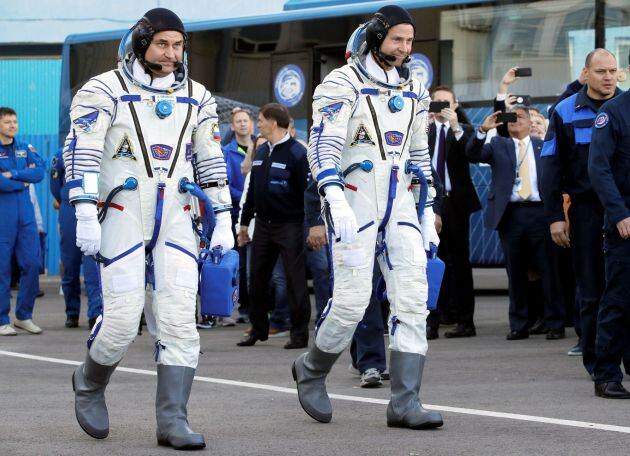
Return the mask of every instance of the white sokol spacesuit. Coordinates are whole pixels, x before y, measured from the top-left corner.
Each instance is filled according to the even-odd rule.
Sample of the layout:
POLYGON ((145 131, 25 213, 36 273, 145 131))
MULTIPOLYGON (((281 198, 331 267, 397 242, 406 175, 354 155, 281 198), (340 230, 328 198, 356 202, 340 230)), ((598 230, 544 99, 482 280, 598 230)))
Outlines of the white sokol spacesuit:
MULTIPOLYGON (((229 249, 232 245, 229 210, 231 206, 225 165, 221 149, 215 100, 202 85, 188 78, 184 60, 176 72, 160 79, 152 76, 137 50, 127 53, 130 44, 127 39, 137 40, 144 32, 145 50, 156 32, 168 30, 180 31, 186 37, 180 19, 168 10, 158 8, 148 12, 121 44, 119 68, 91 78, 75 95, 70 112, 71 128, 65 144, 64 157, 71 201, 77 206, 78 244, 85 243, 81 238, 81 211, 93 201, 106 210, 99 253, 103 311, 90 336, 86 361, 73 380, 76 393, 77 418, 83 429, 95 438, 107 437, 108 421, 102 394, 111 374, 136 335, 144 304, 146 283, 153 286, 153 310, 156 322, 156 341, 155 359, 158 364, 158 396, 156 401, 159 442, 182 448, 202 448, 203 437, 190 431, 185 422, 186 404, 199 354, 199 337, 196 327, 196 298, 198 286, 198 248, 190 217, 191 195, 179 191, 179 180, 186 178, 199 184, 213 203, 218 224, 211 243, 229 249), (131 177, 138 183, 117 193, 112 201, 105 200, 114 189, 124 184, 131 177), (98 192, 87 189, 94 173, 99 175, 98 192), (170 423, 167 415, 178 415, 178 423, 170 423), (172 410, 162 410, 171 401, 172 410)), ((95 254, 94 244, 85 248, 95 254)))
POLYGON ((331 72, 316 89, 313 98, 313 126, 310 137, 308 155, 310 167, 328 207, 327 226, 336 236, 331 241, 333 265, 333 296, 319 323, 313 349, 297 359, 294 368, 301 404, 307 413, 319 421, 329 422, 332 412, 323 381, 332 364, 348 344, 369 303, 374 261, 378 261, 386 283, 390 309, 389 327, 390 371, 392 382, 392 401, 388 410, 388 424, 416 428, 436 427, 442 424, 440 415, 422 409, 412 389, 418 388, 427 347, 426 328, 428 286, 426 273, 427 255, 430 243, 439 244, 439 239, 434 226, 431 191, 420 223, 416 206, 419 185, 416 175, 406 172, 410 165, 421 171, 425 179, 431 181, 431 167, 427 139, 427 125, 429 94, 420 82, 410 78, 406 65, 386 71, 376 63, 373 53, 364 41, 366 34, 375 33, 370 27, 381 27, 381 38, 393 25, 412 22, 404 9, 397 7, 384 7, 371 22, 359 27, 349 42, 350 57, 348 64, 331 72), (396 393, 395 385, 401 381, 406 383, 396 393), (397 394, 399 404, 392 404, 397 394))

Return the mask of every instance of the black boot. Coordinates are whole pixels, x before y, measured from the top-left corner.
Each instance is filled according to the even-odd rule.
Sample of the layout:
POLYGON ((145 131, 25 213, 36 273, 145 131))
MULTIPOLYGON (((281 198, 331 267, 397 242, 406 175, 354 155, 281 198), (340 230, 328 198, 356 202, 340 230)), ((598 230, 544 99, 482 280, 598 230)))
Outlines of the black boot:
POLYGON ((390 369, 391 398, 387 410, 387 426, 392 427, 401 427, 415 429, 428 429, 440 427, 444 424, 440 413, 424 409, 419 400, 419 393, 425 360, 424 356, 419 354, 391 351, 389 371, 390 369))
POLYGON ((178 450, 194 450, 206 448, 205 441, 202 435, 194 432, 189 428, 187 417, 187 405, 195 372, 194 368, 179 366, 169 366, 158 364, 157 369, 158 377, 156 401, 157 436, 158 444, 164 446, 170 446, 178 450))
POLYGON ((114 371, 118 363, 111 366, 100 365, 91 359, 88 352, 85 362, 75 370, 72 378, 73 388, 75 395, 75 414, 78 422, 83 430, 92 437, 98 439, 103 439, 107 437, 109 432, 109 424, 108 413, 105 401, 104 393, 111 375, 114 371))
POLYGON ((306 413, 314 419, 321 422, 326 423, 330 422, 332 417, 332 406, 326 390, 325 383, 326 377, 341 353, 327 353, 320 350, 314 344, 310 351, 299 356, 292 365, 292 375, 297 384, 298 396, 300 404, 306 413))

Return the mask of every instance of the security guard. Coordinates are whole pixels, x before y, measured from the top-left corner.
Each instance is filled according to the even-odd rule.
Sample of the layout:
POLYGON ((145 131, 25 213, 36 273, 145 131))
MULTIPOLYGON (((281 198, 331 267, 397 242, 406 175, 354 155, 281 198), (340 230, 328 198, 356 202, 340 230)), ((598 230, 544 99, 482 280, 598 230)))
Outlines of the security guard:
POLYGON ((587 55, 584 71, 588 83, 577 93, 558 103, 551 117, 548 131, 541 154, 542 160, 541 195, 547 215, 553 241, 561 247, 572 247, 576 284, 579 297, 582 352, 584 367, 592 375, 595 362, 595 346, 598 305, 604 289, 604 262, 602 251, 603 208, 592 188, 587 169, 587 162, 593 122, 599 109, 605 102, 622 92, 617 87, 617 62, 613 54, 604 49, 596 49, 587 55), (563 208, 563 193, 570 194, 571 204, 568 214, 571 228, 570 235, 563 208))
POLYGON ((97 318, 102 312, 102 302, 98 280, 97 264, 91 256, 84 256, 76 244, 76 226, 77 222, 74 207, 69 201, 68 194, 69 190, 65 185, 65 168, 61 150, 52 158, 51 167, 50 190, 59 208, 60 254, 63 267, 62 288, 64 296, 66 313, 67 318, 65 324, 68 329, 78 327, 80 311, 81 290, 80 277, 82 260, 83 264, 85 285, 88 296, 88 318, 90 330, 94 325, 97 318))
POLYGON ((620 367, 622 357, 627 349, 628 334, 630 330, 630 239, 630 182, 628 178, 630 171, 630 92, 625 92, 603 105, 595 120, 588 162, 588 171, 594 189, 603 204, 605 215, 605 229, 604 249, 606 276, 606 286, 600 305, 597 323, 596 358, 594 366, 595 395, 606 398, 630 399, 630 392, 623 387, 621 383, 623 376, 620 367))

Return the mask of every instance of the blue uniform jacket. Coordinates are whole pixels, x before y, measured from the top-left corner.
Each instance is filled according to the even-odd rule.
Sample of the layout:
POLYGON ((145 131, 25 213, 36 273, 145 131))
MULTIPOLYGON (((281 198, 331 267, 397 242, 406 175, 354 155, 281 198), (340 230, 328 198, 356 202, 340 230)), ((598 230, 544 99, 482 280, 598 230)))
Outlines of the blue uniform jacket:
MULTIPOLYGON (((541 155, 543 164, 540 179, 541 196, 544 204, 549 224, 565 220, 562 194, 567 193, 573 198, 594 196, 587 169, 589 149, 593 123, 597 113, 597 109, 587 96, 587 86, 584 86, 580 91, 557 104, 551 116, 549 126, 541 155)), ((622 92, 618 88, 614 96, 622 92)))
MULTIPOLYGON (((497 229, 508 205, 516 177, 516 169, 517 163, 515 143, 512 139, 499 136, 493 137, 489 143, 484 144, 485 139, 479 139, 475 133, 470 139, 466 147, 466 155, 470 161, 476 163, 481 162, 491 164, 492 176, 491 186, 487 198, 487 206, 484 216, 485 226, 489 229, 497 229)), ((535 157, 537 177, 541 172, 541 162, 540 158, 542 146, 542 140, 530 137, 535 157)))
POLYGON ((0 175, 0 212, 3 218, 0 228, 0 232, 11 232, 16 228, 25 226, 31 223, 35 224, 34 208, 30 199, 29 191, 25 183, 38 183, 44 178, 45 167, 43 161, 31 145, 14 139, 10 145, 0 145, 0 173, 10 171, 13 178, 8 178, 0 175))
POLYGON ((51 162, 50 181, 50 189, 51 193, 57 202, 61 204, 63 202, 68 201, 68 189, 64 188, 65 178, 65 167, 62 154, 62 150, 60 150, 53 158, 51 162))
POLYGON ((588 171, 593 187, 605 209, 605 229, 614 230, 618 222, 630 216, 630 92, 627 91, 607 102, 602 106, 595 120, 589 154, 588 163, 588 171))
POLYGON ((247 154, 240 149, 239 148, 235 135, 230 142, 222 148, 223 153, 226 164, 229 184, 229 188, 232 200, 232 212, 238 215, 240 208, 240 202, 244 187, 245 177, 241 171, 241 165, 247 154))

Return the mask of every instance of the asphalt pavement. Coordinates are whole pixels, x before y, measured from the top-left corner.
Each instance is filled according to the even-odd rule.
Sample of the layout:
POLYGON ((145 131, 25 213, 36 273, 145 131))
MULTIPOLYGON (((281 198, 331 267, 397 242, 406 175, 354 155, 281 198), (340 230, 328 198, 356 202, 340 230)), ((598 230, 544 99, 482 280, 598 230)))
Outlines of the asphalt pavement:
MULTIPOLYGON (((565 354, 577 341, 570 327, 564 340, 548 341, 542 336, 532 336, 529 340, 507 341, 507 295, 477 296, 476 317, 477 337, 464 339, 440 338, 430 343, 421 396, 424 403, 443 412, 445 424, 440 430, 420 431, 387 428, 384 418, 390 385, 375 389, 360 389, 359 380, 348 371, 349 353, 344 353, 329 376, 328 390, 333 396, 334 417, 329 425, 315 422, 300 409, 290 371, 291 362, 302 350, 283 350, 287 338, 277 338, 242 349, 235 345, 248 325, 200 330, 202 352, 188 409, 191 427, 205 435, 208 455, 561 455, 630 455, 630 402, 595 398, 592 384, 579 359, 565 354)), ((71 373, 85 355, 88 332, 84 315, 79 329, 64 329, 65 315, 57 277, 42 283, 46 295, 37 301, 34 321, 44 329, 43 335, 29 335, 21 331, 17 337, 0 337, 0 455, 163 455, 173 451, 156 445, 154 407, 155 387, 153 341, 146 330, 132 345, 106 390, 111 424, 109 438, 99 441, 91 438, 80 429, 74 417, 71 373)), ((504 284, 504 276, 485 273, 484 282, 504 284)))

